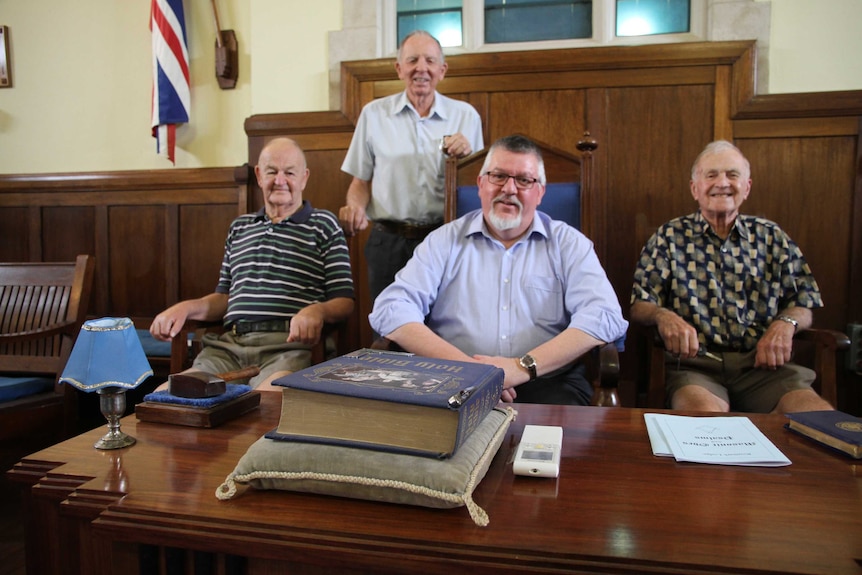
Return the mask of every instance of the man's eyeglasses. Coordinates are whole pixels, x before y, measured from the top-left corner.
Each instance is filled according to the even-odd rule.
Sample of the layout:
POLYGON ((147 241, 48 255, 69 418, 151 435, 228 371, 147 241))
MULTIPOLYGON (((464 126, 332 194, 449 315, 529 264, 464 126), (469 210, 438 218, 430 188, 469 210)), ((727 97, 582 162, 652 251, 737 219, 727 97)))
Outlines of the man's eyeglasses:
POLYGON ((503 173, 491 172, 486 172, 485 175, 491 184, 502 187, 506 184, 509 178, 513 179, 516 187, 521 190, 526 190, 531 188, 539 179, 522 176, 516 176, 503 173))

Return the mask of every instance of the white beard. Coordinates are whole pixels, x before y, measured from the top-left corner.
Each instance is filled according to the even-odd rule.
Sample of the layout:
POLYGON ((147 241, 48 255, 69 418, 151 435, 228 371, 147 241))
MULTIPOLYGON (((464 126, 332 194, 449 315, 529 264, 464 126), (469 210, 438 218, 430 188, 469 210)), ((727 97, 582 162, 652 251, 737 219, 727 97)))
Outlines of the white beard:
POLYGON ((523 206, 517 197, 513 196, 509 201, 515 204, 518 208, 518 212, 516 216, 512 217, 502 217, 495 214, 494 206, 505 198, 506 194, 501 194, 492 201, 491 209, 489 210, 488 219, 491 224, 496 230, 503 231, 518 228, 521 224, 523 206))
POLYGON ((489 215, 489 221, 494 228, 499 231, 503 231, 520 227, 522 218, 520 213, 513 217, 501 217, 491 212, 489 215))

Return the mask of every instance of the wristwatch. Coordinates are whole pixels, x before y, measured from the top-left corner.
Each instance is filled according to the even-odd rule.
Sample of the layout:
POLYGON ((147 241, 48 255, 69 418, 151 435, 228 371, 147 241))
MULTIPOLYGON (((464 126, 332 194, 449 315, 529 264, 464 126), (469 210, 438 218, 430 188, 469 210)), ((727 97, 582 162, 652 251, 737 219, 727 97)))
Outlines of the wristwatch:
POLYGON ((794 327, 794 334, 798 329, 798 321, 789 316, 785 315, 780 315, 775 318, 778 321, 783 321, 790 324, 794 327))
POLYGON ((537 365, 535 359, 529 354, 525 354, 517 360, 520 366, 528 371, 530 376, 530 381, 531 381, 537 378, 537 365))

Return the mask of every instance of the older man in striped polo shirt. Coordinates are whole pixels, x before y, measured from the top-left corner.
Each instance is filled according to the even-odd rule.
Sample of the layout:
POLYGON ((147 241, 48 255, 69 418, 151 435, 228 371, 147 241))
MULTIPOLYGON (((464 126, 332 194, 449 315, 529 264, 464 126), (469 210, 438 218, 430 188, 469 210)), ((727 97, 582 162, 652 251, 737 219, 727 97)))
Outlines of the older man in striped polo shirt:
POLYGON ((262 372, 249 382, 258 389, 271 389, 270 381, 311 364, 309 347, 320 339, 324 324, 345 320, 353 310, 354 296, 348 249, 339 221, 331 212, 314 208, 302 195, 310 174, 303 151, 292 139, 278 138, 268 143, 261 152, 255 173, 263 193, 264 207, 258 212, 241 216, 231 223, 218 282, 214 292, 203 297, 179 302, 157 315, 150 328, 153 337, 166 341, 177 335, 187 319, 214 321, 222 319, 227 329, 221 336, 205 336, 203 351, 195 358, 193 368, 211 373, 220 373, 258 364, 262 372))

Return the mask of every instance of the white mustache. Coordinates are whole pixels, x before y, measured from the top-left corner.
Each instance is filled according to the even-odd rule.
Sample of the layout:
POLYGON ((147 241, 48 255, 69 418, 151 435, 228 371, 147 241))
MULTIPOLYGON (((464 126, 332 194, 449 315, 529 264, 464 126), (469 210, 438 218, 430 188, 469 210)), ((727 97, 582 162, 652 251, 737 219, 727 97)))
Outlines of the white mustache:
POLYGON ((510 195, 502 193, 495 197, 492 201, 492 205, 501 202, 506 201, 515 205, 520 209, 523 209, 523 205, 520 201, 516 195, 510 195))

